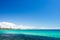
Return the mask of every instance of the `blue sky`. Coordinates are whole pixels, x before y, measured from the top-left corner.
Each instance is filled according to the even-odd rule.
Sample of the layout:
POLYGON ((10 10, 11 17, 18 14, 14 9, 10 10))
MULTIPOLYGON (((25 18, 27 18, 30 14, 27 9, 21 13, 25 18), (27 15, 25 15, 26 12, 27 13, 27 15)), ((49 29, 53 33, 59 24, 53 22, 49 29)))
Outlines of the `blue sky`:
POLYGON ((11 22, 17 24, 25 25, 32 26, 36 26, 37 28, 42 27, 46 27, 50 28, 48 27, 54 28, 55 27, 60 28, 60 0, 0 0, 0 22, 11 22))

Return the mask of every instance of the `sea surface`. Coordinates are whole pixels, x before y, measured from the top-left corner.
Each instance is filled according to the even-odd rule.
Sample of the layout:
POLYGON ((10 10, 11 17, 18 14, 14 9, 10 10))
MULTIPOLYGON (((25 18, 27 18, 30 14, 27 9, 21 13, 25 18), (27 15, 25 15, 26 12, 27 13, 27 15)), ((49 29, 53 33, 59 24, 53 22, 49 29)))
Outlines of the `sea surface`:
MULTIPOLYGON (((12 35, 22 35, 20 34, 27 36, 25 35, 29 35, 31 38, 33 34, 33 38, 35 35, 35 38, 40 37, 41 38, 42 37, 53 38, 59 38, 59 39, 60 40, 60 34, 60 30, 0 30, 0 35, 4 35, 6 36, 8 34, 9 36, 12 35), (5 35, 5 34, 6 34, 6 35, 5 35)), ((55 39, 57 40, 59 40, 57 39, 55 39)), ((1 37, 0 36, 0 38, 1 38, 1 37)), ((43 39, 44 39, 45 38, 43 38, 43 39)))

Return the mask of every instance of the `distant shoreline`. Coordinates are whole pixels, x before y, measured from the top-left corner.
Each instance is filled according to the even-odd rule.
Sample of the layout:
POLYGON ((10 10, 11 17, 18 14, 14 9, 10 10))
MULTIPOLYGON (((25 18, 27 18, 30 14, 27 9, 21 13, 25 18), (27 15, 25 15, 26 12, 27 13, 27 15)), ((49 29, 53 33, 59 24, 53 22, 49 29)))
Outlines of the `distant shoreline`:
POLYGON ((0 29, 1 30, 60 30, 60 29, 7 29, 3 28, 5 29, 0 29))

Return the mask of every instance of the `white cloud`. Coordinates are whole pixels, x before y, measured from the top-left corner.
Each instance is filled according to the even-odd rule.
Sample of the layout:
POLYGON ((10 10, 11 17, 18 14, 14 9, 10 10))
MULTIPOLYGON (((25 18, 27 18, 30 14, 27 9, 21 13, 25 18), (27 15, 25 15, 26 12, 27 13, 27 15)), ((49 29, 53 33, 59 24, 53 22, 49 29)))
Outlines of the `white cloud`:
POLYGON ((13 24, 15 23, 5 22, 0 22, 0 28, 7 28, 18 29, 60 29, 59 27, 49 27, 41 26, 41 27, 29 26, 19 25, 13 24))
POLYGON ((29 26, 17 25, 13 23, 7 22, 0 22, 0 28, 7 28, 18 29, 33 29, 34 27, 33 26, 29 26))
POLYGON ((16 25, 12 23, 6 22, 0 22, 0 27, 3 28, 11 28, 16 27, 16 25))

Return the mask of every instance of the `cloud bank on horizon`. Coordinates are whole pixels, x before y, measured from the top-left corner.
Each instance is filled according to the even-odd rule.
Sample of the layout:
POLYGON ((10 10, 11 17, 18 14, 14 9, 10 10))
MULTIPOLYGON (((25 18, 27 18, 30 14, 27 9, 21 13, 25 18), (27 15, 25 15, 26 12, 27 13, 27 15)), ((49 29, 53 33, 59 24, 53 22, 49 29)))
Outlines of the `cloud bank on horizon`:
POLYGON ((7 28, 18 29, 60 29, 56 27, 55 28, 49 27, 40 27, 30 26, 18 25, 17 25, 13 23, 7 22, 0 22, 0 28, 7 28))
POLYGON ((13 23, 7 22, 0 22, 0 28, 7 28, 18 29, 33 29, 35 27, 27 26, 21 25, 17 25, 13 23))

